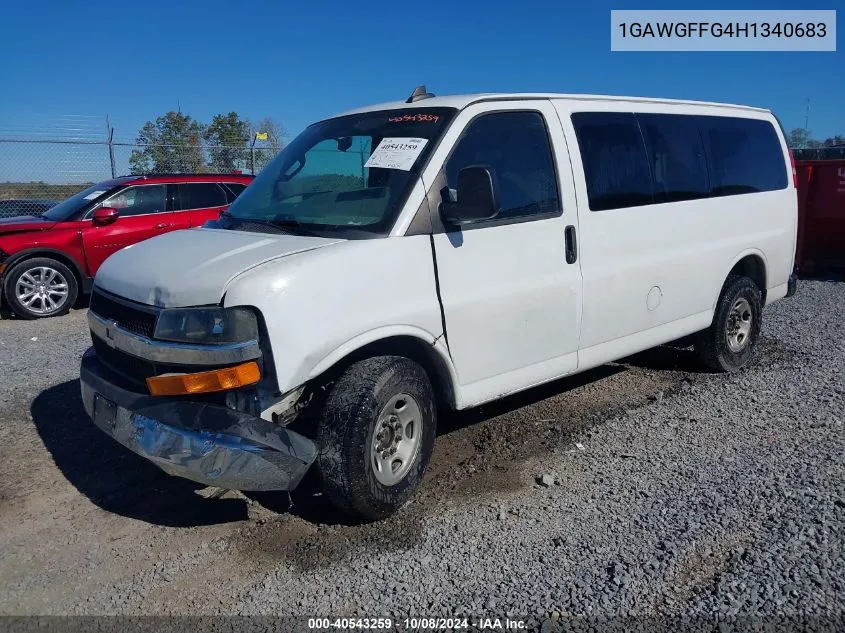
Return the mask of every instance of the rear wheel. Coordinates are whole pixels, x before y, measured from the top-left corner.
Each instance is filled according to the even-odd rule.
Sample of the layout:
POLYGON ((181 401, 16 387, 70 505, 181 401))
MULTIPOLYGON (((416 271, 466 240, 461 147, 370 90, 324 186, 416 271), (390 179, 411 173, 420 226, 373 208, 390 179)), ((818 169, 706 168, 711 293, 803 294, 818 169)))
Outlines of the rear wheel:
POLYGON ((319 453, 317 462, 323 484, 323 492, 334 505, 356 519, 375 520, 387 517, 405 504, 418 485, 428 464, 434 441, 436 428, 436 409, 434 393, 428 376, 420 365, 405 357, 381 356, 360 361, 347 369, 333 386, 323 407, 318 426, 319 453))
POLYGON ((76 301, 78 293, 78 284, 72 271, 64 264, 51 258, 33 258, 19 263, 11 268, 6 277, 4 290, 6 299, 10 307, 18 316, 28 319, 35 319, 56 316, 67 313, 76 301))
POLYGON ((696 336, 696 350, 703 364, 712 370, 727 372, 739 369, 748 364, 755 352, 762 321, 762 303, 760 290, 754 282, 747 277, 731 275, 726 282, 716 308, 711 326, 696 336))

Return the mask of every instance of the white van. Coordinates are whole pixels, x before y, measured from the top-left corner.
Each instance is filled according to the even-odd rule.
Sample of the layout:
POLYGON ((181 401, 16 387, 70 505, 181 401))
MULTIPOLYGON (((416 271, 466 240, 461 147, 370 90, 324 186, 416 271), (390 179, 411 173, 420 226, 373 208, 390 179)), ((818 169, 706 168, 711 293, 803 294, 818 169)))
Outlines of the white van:
POLYGON ((438 410, 468 408, 692 334, 704 365, 721 372, 740 369, 753 357, 764 307, 791 292, 797 216, 796 192, 783 132, 770 111, 750 107, 654 99, 545 94, 499 94, 435 97, 420 88, 407 100, 364 108, 315 123, 289 143, 214 225, 167 234, 122 250, 107 260, 96 277, 89 315, 93 344, 80 365, 83 404, 99 428, 170 473, 209 485, 242 490, 290 490, 314 464, 326 495, 337 507, 364 521, 385 517, 402 506, 419 483, 432 451, 438 410))

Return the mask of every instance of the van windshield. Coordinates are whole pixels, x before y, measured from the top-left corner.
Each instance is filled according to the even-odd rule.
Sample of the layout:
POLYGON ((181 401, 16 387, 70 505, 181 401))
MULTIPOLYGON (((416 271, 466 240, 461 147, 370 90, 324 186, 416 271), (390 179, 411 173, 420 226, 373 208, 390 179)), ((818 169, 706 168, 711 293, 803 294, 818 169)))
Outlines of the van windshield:
POLYGON ((330 233, 334 236, 363 237, 389 232, 407 196, 428 156, 455 113, 454 108, 411 108, 396 110, 369 112, 326 120, 310 126, 280 152, 233 203, 221 224, 222 228, 237 229, 248 224, 251 231, 256 223, 288 230, 321 235, 330 233))

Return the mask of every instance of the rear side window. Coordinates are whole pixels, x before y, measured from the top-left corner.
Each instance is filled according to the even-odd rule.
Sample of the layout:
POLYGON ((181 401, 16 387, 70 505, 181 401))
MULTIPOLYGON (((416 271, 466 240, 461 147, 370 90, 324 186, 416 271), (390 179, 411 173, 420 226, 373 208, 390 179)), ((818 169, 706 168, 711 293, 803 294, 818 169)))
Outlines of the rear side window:
POLYGON ((774 127, 769 121, 729 117, 637 113, 574 113, 572 118, 584 167, 590 209, 596 211, 712 197, 786 189, 788 176, 781 146, 774 127))
POLYGON ((227 195, 227 199, 231 202, 245 190, 246 185, 239 183, 225 183, 224 187, 226 190, 227 195))
POLYGON ((573 113, 572 118, 575 129, 585 174, 590 209, 595 211, 647 205, 653 202, 651 181, 645 146, 635 115, 631 113, 585 113, 573 113))
POLYGON ((644 138, 651 176, 652 189, 655 203, 660 203, 707 198, 710 194, 705 154, 695 117, 682 115, 648 114, 636 114, 644 138))
POLYGON ((711 196, 721 196, 779 190, 787 187, 787 171, 782 148, 772 123, 763 120, 722 117, 698 116, 697 121, 707 151, 711 185, 711 196))
POLYGON ((216 183, 183 183, 178 185, 179 191, 180 208, 184 210, 199 209, 223 206, 228 204, 227 196, 223 188, 216 183))
POLYGON ((491 167, 497 182, 500 211, 496 219, 507 219, 561 211, 550 142, 542 114, 535 112, 513 111, 493 113, 480 116, 470 123, 456 146, 445 167, 447 183, 450 189, 456 189, 459 170, 469 166, 484 165, 491 167))

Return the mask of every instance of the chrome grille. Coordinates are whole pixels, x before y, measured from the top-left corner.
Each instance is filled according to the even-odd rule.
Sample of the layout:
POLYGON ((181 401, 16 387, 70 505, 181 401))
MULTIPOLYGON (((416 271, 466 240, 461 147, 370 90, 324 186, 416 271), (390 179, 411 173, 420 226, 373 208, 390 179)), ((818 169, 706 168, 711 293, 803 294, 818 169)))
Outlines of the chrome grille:
POLYGON ((100 361, 117 373, 138 384, 144 384, 146 378, 156 375, 156 368, 153 363, 130 355, 110 347, 97 336, 92 335, 93 346, 100 361))
POLYGON ((151 306, 146 306, 107 295, 103 291, 95 289, 91 297, 90 310, 104 319, 114 321, 123 329, 134 334, 148 338, 153 337, 159 310, 151 306))

